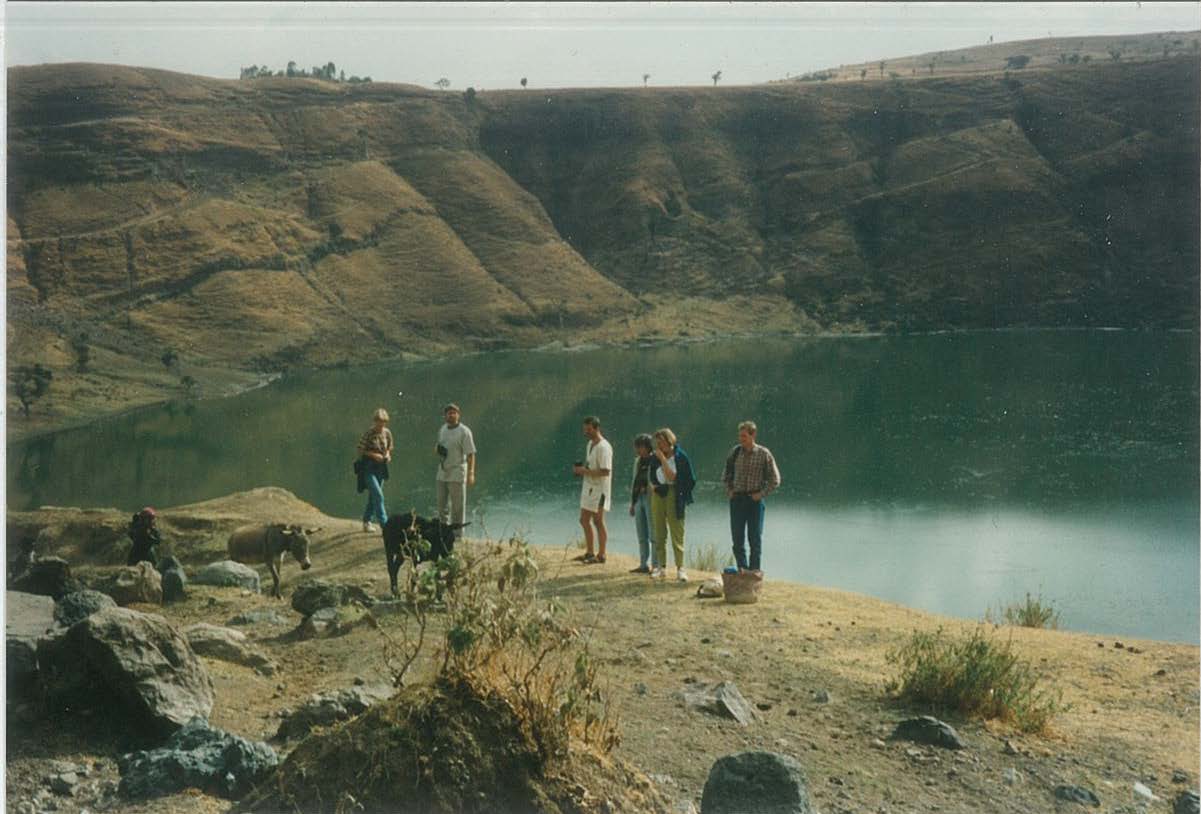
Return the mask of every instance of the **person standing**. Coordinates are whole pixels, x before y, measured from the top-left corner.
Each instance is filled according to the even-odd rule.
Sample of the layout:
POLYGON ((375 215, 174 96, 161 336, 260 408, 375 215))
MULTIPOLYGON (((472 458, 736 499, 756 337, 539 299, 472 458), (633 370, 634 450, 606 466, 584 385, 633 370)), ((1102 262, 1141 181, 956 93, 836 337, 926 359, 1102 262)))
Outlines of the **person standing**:
POLYGON ((662 428, 654 433, 655 451, 650 467, 649 482, 653 490, 650 501, 653 530, 655 568, 651 572, 652 579, 665 579, 667 533, 670 528, 674 559, 677 570, 677 582, 687 582, 688 578, 685 569, 685 529, 684 522, 686 506, 692 503, 695 480, 690 459, 678 445, 676 436, 670 428, 662 428))
POLYGON ((761 563, 762 536, 765 516, 765 498, 779 486, 781 479, 777 465, 770 450, 756 442, 757 427, 753 421, 743 421, 738 426, 739 443, 733 448, 726 460, 722 478, 730 503, 730 522, 734 557, 740 570, 760 571, 761 563), (749 537, 750 551, 749 563, 747 557, 746 542, 749 537))
POLYGON ((583 420, 583 434, 588 439, 584 463, 575 463, 573 473, 582 478, 579 521, 584 531, 586 550, 582 558, 585 563, 602 563, 606 562, 607 530, 604 518, 605 512, 611 505, 613 451, 610 443, 603 437, 599 417, 589 416, 583 420), (597 548, 594 554, 594 525, 597 548))
POLYGON ((633 442, 635 457, 631 487, 631 501, 629 511, 630 516, 634 517, 639 550, 639 566, 631 570, 631 573, 650 574, 652 565, 658 567, 658 559, 652 560, 650 537, 651 522, 649 477, 650 465, 653 458, 653 441, 650 435, 644 433, 637 435, 633 442))
POLYGON ((461 539, 466 510, 466 488, 475 484, 477 452, 472 432, 469 427, 461 422, 461 410, 456 403, 448 403, 443 410, 445 422, 439 430, 435 451, 441 459, 436 477, 437 505, 438 515, 444 524, 452 525, 455 539, 461 539))
POLYGON ((358 457, 354 468, 358 476, 358 492, 367 491, 368 497, 362 520, 364 533, 376 530, 370 521, 375 517, 381 529, 387 521, 387 516, 381 484, 389 477, 388 467, 393 449, 393 437, 387 426, 390 420, 387 411, 381 407, 374 412, 372 418, 373 426, 361 436, 356 449, 358 457))
POLYGON ((156 524, 156 511, 151 507, 145 507, 139 512, 133 515, 127 533, 132 545, 127 558, 127 566, 133 566, 143 560, 153 565, 158 562, 157 551, 161 541, 161 536, 156 524))

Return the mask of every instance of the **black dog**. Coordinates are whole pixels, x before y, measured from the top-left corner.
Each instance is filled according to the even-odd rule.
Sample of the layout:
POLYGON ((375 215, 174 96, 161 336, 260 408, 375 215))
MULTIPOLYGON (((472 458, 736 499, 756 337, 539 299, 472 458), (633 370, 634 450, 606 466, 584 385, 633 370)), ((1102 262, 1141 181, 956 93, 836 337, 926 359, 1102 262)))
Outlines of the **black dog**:
POLYGON ((419 562, 439 560, 453 552, 455 540, 455 531, 471 523, 453 524, 443 523, 440 518, 427 519, 419 516, 414 512, 391 516, 382 528, 382 532, 392 593, 398 594, 398 573, 406 558, 410 558, 415 566, 419 562), (424 547, 417 544, 424 539, 429 545, 428 551, 422 551, 424 547))

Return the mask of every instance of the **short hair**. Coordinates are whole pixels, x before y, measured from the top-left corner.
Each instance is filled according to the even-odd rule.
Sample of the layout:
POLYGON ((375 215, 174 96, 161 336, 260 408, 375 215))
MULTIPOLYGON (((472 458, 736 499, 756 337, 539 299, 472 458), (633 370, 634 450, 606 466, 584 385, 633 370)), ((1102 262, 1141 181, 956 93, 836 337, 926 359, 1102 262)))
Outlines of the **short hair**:
POLYGON ((653 450, 653 440, 651 435, 646 433, 641 433, 636 435, 633 441, 633 445, 637 448, 640 448, 648 450, 653 450))
POLYGON ((457 412, 462 412, 459 406, 455 403, 451 402, 446 404, 443 408, 442 412, 444 416, 448 411, 453 410, 457 412))
POLYGON ((583 423, 597 429, 601 428, 601 423, 599 418, 590 414, 583 419, 583 423))
POLYGON ((665 427, 658 430, 654 433, 654 438, 661 438, 667 441, 670 445, 674 447, 677 441, 677 437, 673 431, 669 428, 665 427))
POLYGON ((739 431, 745 431, 752 436, 756 434, 757 427, 754 421, 746 420, 739 423, 738 428, 739 431))
POLYGON ((388 412, 382 407, 375 410, 372 416, 373 421, 379 420, 387 424, 390 420, 388 412))

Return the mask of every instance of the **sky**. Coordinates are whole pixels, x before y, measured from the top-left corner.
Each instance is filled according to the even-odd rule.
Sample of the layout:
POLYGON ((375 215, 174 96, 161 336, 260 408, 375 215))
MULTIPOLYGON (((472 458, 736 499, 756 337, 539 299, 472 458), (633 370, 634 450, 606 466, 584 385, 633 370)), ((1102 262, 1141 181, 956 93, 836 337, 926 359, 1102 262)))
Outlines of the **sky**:
POLYGON ((707 85, 713 72, 721 69, 725 85, 758 83, 828 67, 983 44, 992 35, 997 42, 1046 37, 1201 29, 1201 4, 1142 2, 1072 3, 370 3, 71 3, 7 2, 3 34, 6 66, 81 61, 152 67, 236 80, 241 67, 256 64, 282 70, 290 59, 305 68, 332 61, 349 74, 429 86, 444 76, 457 88, 495 89, 517 87, 521 77, 528 77, 530 87, 640 86, 646 72, 652 85, 707 85))

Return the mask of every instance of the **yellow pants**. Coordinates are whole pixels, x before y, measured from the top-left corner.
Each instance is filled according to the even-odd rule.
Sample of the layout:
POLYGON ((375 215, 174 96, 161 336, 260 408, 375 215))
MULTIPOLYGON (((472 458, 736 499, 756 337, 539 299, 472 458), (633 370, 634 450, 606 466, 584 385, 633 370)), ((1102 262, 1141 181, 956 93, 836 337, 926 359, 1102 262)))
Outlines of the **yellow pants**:
POLYGON ((654 563, 661 567, 666 567, 666 554, 667 532, 670 528, 675 565, 679 568, 684 568, 684 538, 685 534, 684 519, 676 514, 676 488, 674 484, 669 486, 667 495, 661 497, 652 490, 650 498, 651 505, 652 535, 654 550, 654 563))

